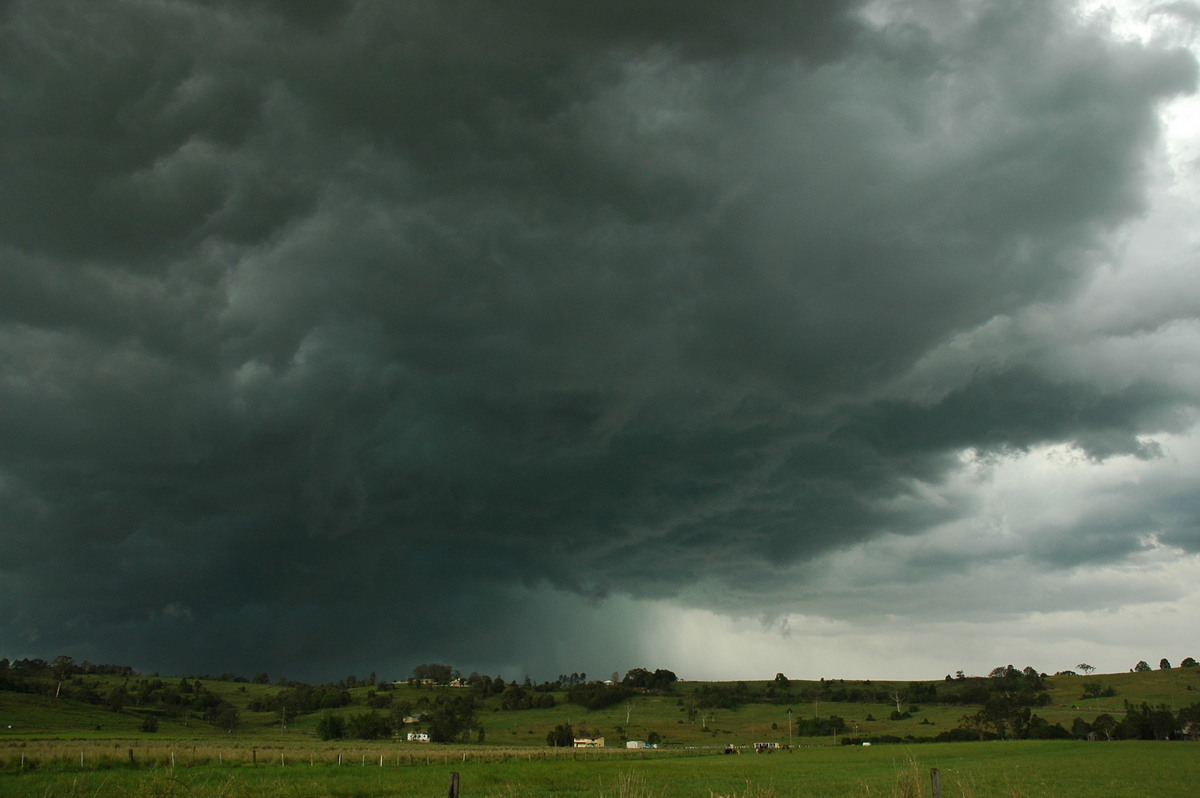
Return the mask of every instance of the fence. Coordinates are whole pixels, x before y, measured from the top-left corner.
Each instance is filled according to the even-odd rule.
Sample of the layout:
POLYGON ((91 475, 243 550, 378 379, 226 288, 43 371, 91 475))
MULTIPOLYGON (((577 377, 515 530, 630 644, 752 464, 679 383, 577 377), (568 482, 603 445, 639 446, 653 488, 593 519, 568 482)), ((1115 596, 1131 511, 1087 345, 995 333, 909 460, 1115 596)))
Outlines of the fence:
POLYGON ((699 749, 651 750, 644 749, 502 748, 446 748, 430 745, 382 743, 372 746, 348 746, 314 742, 292 745, 244 745, 182 744, 178 741, 131 745, 129 740, 97 742, 63 740, 13 743, 0 748, 0 772, 15 772, 41 768, 86 771, 120 768, 184 768, 210 766, 239 767, 410 767, 475 762, 527 762, 557 759, 590 760, 633 760, 679 757, 711 756, 720 750, 699 749))

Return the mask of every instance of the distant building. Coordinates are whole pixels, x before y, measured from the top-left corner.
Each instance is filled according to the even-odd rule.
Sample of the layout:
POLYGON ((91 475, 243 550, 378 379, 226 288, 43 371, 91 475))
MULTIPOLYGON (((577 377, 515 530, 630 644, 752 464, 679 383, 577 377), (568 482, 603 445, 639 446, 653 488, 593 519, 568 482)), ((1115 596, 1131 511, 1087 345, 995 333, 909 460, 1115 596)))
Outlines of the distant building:
POLYGON ((574 748, 601 748, 605 747, 605 737, 576 737, 574 740, 574 748))
POLYGON ((635 740, 631 740, 626 742, 626 749, 642 749, 646 747, 646 743, 643 741, 635 740))
POLYGON ((420 732, 409 732, 406 737, 407 741, 414 742, 419 742, 426 743, 430 742, 430 737, 428 733, 420 732))

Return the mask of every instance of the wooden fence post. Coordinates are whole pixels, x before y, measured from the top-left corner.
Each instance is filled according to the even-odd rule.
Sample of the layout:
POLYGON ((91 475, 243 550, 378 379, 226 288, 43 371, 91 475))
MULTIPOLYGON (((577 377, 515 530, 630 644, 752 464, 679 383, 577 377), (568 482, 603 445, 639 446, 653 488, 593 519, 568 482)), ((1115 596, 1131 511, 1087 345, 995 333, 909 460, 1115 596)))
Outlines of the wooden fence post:
POLYGON ((460 780, 459 773, 455 772, 451 772, 449 776, 449 783, 448 798, 459 798, 460 794, 460 780))
POLYGON ((940 776, 940 772, 938 768, 931 768, 931 782, 933 798, 941 798, 940 776))

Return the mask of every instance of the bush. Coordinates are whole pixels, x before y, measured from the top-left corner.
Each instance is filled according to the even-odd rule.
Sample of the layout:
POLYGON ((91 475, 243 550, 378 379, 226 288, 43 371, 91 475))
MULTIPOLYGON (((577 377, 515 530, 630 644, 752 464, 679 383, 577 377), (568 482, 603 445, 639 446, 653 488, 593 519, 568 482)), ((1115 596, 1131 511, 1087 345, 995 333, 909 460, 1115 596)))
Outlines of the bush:
POLYGON ((389 723, 377 712, 371 712, 352 716, 347 722, 345 727, 347 736, 352 738, 368 740, 379 739, 389 736, 391 731, 389 723))
POLYGON ((344 718, 339 715, 326 714, 318 722, 316 728, 317 735, 323 740, 339 739, 346 736, 346 723, 344 718))

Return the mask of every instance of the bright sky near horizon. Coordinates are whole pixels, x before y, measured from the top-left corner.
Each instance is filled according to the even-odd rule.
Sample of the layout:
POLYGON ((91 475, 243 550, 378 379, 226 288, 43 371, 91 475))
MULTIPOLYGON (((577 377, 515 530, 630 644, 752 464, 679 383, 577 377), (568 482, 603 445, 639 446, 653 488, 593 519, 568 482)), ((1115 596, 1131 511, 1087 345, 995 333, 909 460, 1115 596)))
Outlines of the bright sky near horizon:
POLYGON ((258 673, 319 680, 370 671, 400 679, 423 661, 516 678, 668 667, 684 679, 933 678, 1010 664, 1052 673, 1086 662, 1105 672, 1200 654, 1194 629, 1200 606, 1200 3, 1000 0, 666 2, 285 0, 94 0, 0 0, 0 657, 69 655, 165 672, 258 673))

